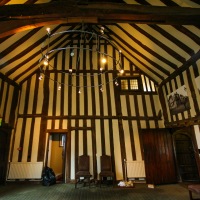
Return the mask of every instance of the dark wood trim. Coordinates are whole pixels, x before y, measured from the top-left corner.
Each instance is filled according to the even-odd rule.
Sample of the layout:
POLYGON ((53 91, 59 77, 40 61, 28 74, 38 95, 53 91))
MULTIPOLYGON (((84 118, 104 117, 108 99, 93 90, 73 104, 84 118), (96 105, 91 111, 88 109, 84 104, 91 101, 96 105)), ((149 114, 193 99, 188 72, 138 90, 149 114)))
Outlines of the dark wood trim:
POLYGON ((0 77, 4 82, 8 82, 7 83, 12 85, 20 89, 22 88, 18 85, 20 84, 18 84, 14 81, 10 79, 6 76, 0 72, 0 77))
MULTIPOLYGON (((48 115, 49 99, 49 81, 48 79, 44 79, 44 83, 43 87, 46 88, 43 92, 44 97, 43 100, 42 115, 40 127, 39 143, 38 148, 38 156, 37 161, 42 161, 44 160, 45 146, 47 126, 47 119, 43 116, 47 116, 48 115)), ((49 76, 49 74, 47 71, 47 75, 49 76)))
MULTIPOLYGON (((96 154, 97 154, 96 137, 96 133, 95 132, 96 128, 95 124, 95 120, 92 120, 91 122, 92 126, 92 130, 91 128, 92 134, 92 144, 93 160, 93 171, 94 179, 97 179, 98 175, 97 174, 97 158, 96 154)), ((88 130, 90 130, 89 128, 88 130)))
POLYGON ((119 89, 116 87, 114 87, 115 101, 116 116, 118 117, 119 136, 120 147, 121 151, 121 159, 122 167, 123 177, 125 177, 125 172, 124 159, 126 159, 125 142, 124 137, 124 133, 122 117, 122 113, 121 102, 120 98, 119 89))
POLYGON ((68 129, 64 129, 60 128, 62 129, 47 129, 47 132, 52 134, 56 133, 54 134, 60 133, 64 133, 68 132, 68 129))
MULTIPOLYGON (((45 119, 52 119, 50 120, 57 119, 69 119, 67 120, 72 119, 96 119, 94 120, 101 119, 99 120, 104 119, 104 120, 107 119, 112 119, 114 120, 119 118, 119 116, 92 116, 94 115, 86 116, 75 116, 77 115, 70 116, 66 115, 62 116, 61 115, 57 116, 48 116, 41 114, 20 114, 19 113, 18 118, 26 118, 41 117, 45 119)), ((120 117, 124 120, 161 120, 160 117, 150 116, 122 116, 120 117)))
POLYGON ((9 119, 9 124, 14 127, 14 125, 16 118, 16 114, 17 116, 16 111, 19 100, 19 88, 15 87, 14 88, 12 102, 10 112, 11 110, 11 113, 9 119))
POLYGON ((200 116, 195 116, 197 117, 191 117, 189 120, 187 119, 180 120, 176 122, 177 121, 167 122, 165 120, 165 126, 168 128, 182 127, 186 127, 194 125, 199 125, 200 123, 200 116))
POLYGON ((159 98, 163 112, 162 115, 163 113, 164 121, 167 122, 168 122, 167 105, 168 106, 167 104, 166 106, 165 99, 163 89, 163 88, 167 88, 164 86, 163 87, 159 87, 158 90, 159 98))
MULTIPOLYGON (((164 50, 170 55, 180 62, 183 63, 185 62, 185 58, 183 57, 174 50, 170 48, 164 44, 159 40, 146 32, 141 28, 137 25, 135 24, 131 24, 131 26, 142 34, 146 36, 148 39, 152 41, 156 44, 161 48, 164 50)), ((163 70, 165 69, 161 70, 159 70, 166 74, 167 74, 170 72, 166 73, 167 70, 163 70)), ((158 66, 161 68, 162 68, 162 66, 158 66)))
MULTIPOLYGON (((154 56, 158 59, 160 60, 167 65, 173 68, 174 69, 178 68, 177 67, 174 63, 170 62, 170 61, 159 54, 148 47, 141 42, 140 38, 136 38, 131 35, 130 33, 125 30, 118 24, 116 24, 116 28, 117 27, 122 31, 129 37, 130 37, 132 41, 133 41, 145 50, 150 54, 154 56)), ((156 25, 152 25, 151 27, 155 29, 154 27, 159 27, 156 25)), ((168 33, 166 32, 164 32, 164 30, 160 28, 161 30, 158 30, 162 32, 163 31, 164 33, 168 33)), ((169 73, 166 69, 165 72, 165 73, 169 73)), ((166 35, 163 36, 166 37, 166 35)), ((138 30, 139 31, 142 29, 138 30)))
MULTIPOLYGON (((126 41, 124 40, 122 41, 122 38, 120 36, 113 32, 109 29, 115 37, 119 39, 119 41, 123 42, 123 44, 127 47, 132 51, 134 52, 145 60, 150 63, 154 66, 154 65, 161 71, 167 75, 168 74, 169 76, 169 72, 151 60, 140 52, 138 51, 131 45, 126 41)), ((163 77, 159 74, 161 73, 158 73, 151 68, 150 68, 143 62, 139 59, 133 55, 133 53, 127 50, 127 48, 125 50, 124 46, 120 46, 122 45, 114 39, 112 38, 114 37, 110 36, 111 40, 114 40, 116 44, 120 47, 120 49, 129 54, 140 63, 144 66, 150 71, 154 74, 156 74, 162 81, 163 77)))
POLYGON ((199 73, 197 63, 193 63, 192 65, 193 67, 195 78, 199 76, 199 73))
MULTIPOLYGON (((196 43, 199 45, 200 45, 200 41, 199 36, 198 36, 185 27, 180 25, 174 25, 173 27, 178 30, 178 31, 183 33, 183 34, 187 36, 191 39, 196 43)), ((194 55, 194 53, 195 53, 192 49, 194 55)), ((191 56, 193 55, 191 54, 190 54, 191 56)))
MULTIPOLYGON (((156 113, 156 109, 157 105, 154 101, 153 95, 149 95, 151 108, 152 110, 153 117, 158 118, 156 117, 160 117, 161 120, 162 116, 163 115, 159 116, 157 115, 160 113, 156 113)), ((155 126, 155 128, 159 128, 158 120, 156 119, 154 120, 155 126)))
MULTIPOLYGON (((2 111, 3 109, 3 114, 2 112, 3 116, 4 121, 5 120, 7 107, 7 103, 5 102, 8 102, 9 92, 9 91, 11 87, 9 84, 7 84, 6 91, 4 91, 4 94, 6 94, 5 97, 5 101, 2 111)), ((10 113, 11 115, 11 112, 10 113)))
MULTIPOLYGON (((160 33, 158 34, 161 34, 170 41, 174 43, 176 45, 181 49, 185 51, 186 52, 191 56, 194 55, 194 50, 189 47, 183 42, 182 42, 176 38, 172 35, 170 34, 159 26, 157 25, 148 25, 156 31, 160 33)), ((183 26, 179 26, 175 25, 177 26, 172 26, 180 32, 184 32, 182 31, 185 30, 184 33, 185 34, 187 35, 187 30, 188 30, 189 33, 189 30, 185 28, 183 26)), ((176 68, 178 68, 177 65, 176 68)), ((189 35, 188 36, 189 38, 189 35)), ((196 40, 195 41, 196 43, 196 40)))
MULTIPOLYGON (((171 74, 170 77, 167 78, 160 83, 159 87, 163 86, 165 84, 173 79, 177 76, 179 75, 181 79, 181 76, 183 75, 181 75, 183 72, 184 71, 192 65, 199 60, 200 56, 200 49, 197 53, 188 60, 180 67, 171 74)), ((184 83, 182 85, 182 83, 181 81, 182 86, 184 83)))
MULTIPOLYGON (((83 153, 84 155, 88 155, 88 147, 87 149, 88 145, 88 140, 87 129, 83 129, 83 153)), ((83 120, 83 124, 86 128, 86 122, 87 121, 83 120)))
POLYGON ((4 37, 17 32, 22 31, 33 25, 36 27, 44 26, 48 24, 63 23, 80 23, 83 21, 87 23, 98 23, 102 24, 121 23, 134 23, 157 24, 189 24, 198 25, 200 20, 200 8, 173 7, 161 6, 136 5, 120 3, 108 3, 104 2, 104 4, 100 3, 88 3, 80 5, 76 5, 71 1, 58 1, 54 2, 45 4, 26 4, 3 6, 0 7, 0 18, 4 19, 0 23, 1 28, 0 37, 4 37))
POLYGON ((115 177, 115 181, 116 179, 115 165, 115 161, 114 146, 114 138, 113 127, 112 120, 109 120, 109 131, 110 145, 110 150, 111 156, 112 168, 115 175, 114 174, 115 177))
POLYGON ((190 70, 189 67, 186 71, 186 74, 188 81, 189 88, 191 92, 191 96, 193 100, 194 108, 194 109, 196 113, 196 115, 200 115, 200 109, 198 104, 198 100, 196 95, 193 83, 195 84, 196 83, 192 81, 191 72, 190 74, 190 70))
MULTIPOLYGON (((19 150, 18 158, 18 162, 21 162, 22 160, 23 147, 24 141, 25 131, 26 129, 27 119, 23 119, 22 127, 21 132, 20 142, 19 147, 21 150, 19 150)), ((28 112, 29 99, 30 89, 31 82, 30 78, 27 82, 25 96, 24 103, 25 101, 24 108, 24 114, 27 114, 28 112)))
MULTIPOLYGON (((143 108, 144 116, 148 116, 147 109, 146 101, 145 96, 146 95, 141 95, 143 108)), ((146 128, 150 128, 150 124, 148 120, 146 122, 146 128)))

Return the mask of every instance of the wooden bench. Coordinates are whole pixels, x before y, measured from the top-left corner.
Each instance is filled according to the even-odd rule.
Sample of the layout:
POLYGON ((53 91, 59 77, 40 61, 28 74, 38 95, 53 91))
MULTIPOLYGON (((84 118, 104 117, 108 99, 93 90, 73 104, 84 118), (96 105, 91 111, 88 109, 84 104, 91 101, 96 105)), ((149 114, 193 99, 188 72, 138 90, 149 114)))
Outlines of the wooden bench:
POLYGON ((192 193, 194 193, 200 195, 200 184, 194 184, 192 185, 188 185, 189 194, 190 200, 200 200, 200 198, 196 198, 194 199, 192 195, 192 193))

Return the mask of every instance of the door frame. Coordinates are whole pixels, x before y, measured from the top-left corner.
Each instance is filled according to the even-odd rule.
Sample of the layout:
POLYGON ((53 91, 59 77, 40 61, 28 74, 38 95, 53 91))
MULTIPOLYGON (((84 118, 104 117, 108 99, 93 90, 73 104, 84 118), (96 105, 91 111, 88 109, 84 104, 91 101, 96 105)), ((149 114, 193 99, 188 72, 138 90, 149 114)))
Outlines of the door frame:
POLYGON ((50 135, 56 134, 60 134, 65 135, 65 139, 64 154, 63 158, 64 157, 62 170, 63 176, 63 182, 66 183, 67 181, 67 173, 69 165, 66 161, 67 161, 67 141, 68 129, 48 129, 47 132, 47 140, 46 149, 45 162, 44 162, 46 167, 47 166, 49 151, 49 143, 50 135))
POLYGON ((4 153, 3 151, 4 155, 4 159, 5 158, 4 162, 0 164, 0 167, 2 171, 0 179, 0 186, 1 184, 5 185, 6 183, 8 170, 9 168, 9 162, 10 152, 11 140, 12 130, 13 128, 9 126, 6 127, 2 126, 0 128, 0 134, 5 134, 7 136, 6 141, 4 141, 5 146, 6 148, 4 153))
POLYGON ((177 171, 178 176, 180 182, 182 180, 180 175, 178 163, 176 152, 175 137, 178 134, 184 134, 188 136, 191 140, 195 156, 195 158, 198 170, 199 175, 200 177, 200 163, 199 152, 197 143, 195 135, 194 128, 193 126, 188 126, 190 127, 184 127, 180 128, 172 129, 173 135, 172 133, 173 140, 173 144, 174 150, 175 160, 177 171))

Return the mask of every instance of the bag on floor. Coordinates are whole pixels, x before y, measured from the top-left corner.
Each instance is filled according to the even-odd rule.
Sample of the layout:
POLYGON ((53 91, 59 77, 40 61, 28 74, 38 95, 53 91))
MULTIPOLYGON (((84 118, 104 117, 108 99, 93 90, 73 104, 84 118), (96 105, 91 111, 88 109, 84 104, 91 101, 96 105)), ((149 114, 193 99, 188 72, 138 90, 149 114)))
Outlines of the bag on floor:
POLYGON ((56 177, 54 171, 51 169, 53 168, 45 167, 42 174, 42 185, 46 186, 50 186, 51 185, 56 184, 56 177))

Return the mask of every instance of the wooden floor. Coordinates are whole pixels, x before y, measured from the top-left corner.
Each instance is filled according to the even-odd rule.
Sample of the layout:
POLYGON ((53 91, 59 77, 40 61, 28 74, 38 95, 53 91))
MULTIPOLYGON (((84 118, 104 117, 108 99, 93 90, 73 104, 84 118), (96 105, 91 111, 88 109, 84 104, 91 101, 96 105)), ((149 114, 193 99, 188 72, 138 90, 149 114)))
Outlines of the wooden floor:
POLYGON ((16 182, 14 183, 9 183, 4 186, 0 186, 0 200, 53 200, 99 200, 132 200, 189 200, 189 196, 187 188, 187 185, 181 184, 175 184, 156 186, 153 190, 152 188, 148 188, 146 184, 140 183, 136 183, 134 188, 121 188, 116 185, 113 189, 112 185, 103 185, 102 188, 95 184, 91 184, 91 189, 87 186, 83 187, 83 184, 78 184, 78 189, 75 189, 74 184, 70 183, 65 184, 61 183, 56 184, 51 186, 43 186, 39 183, 21 182, 16 182))

